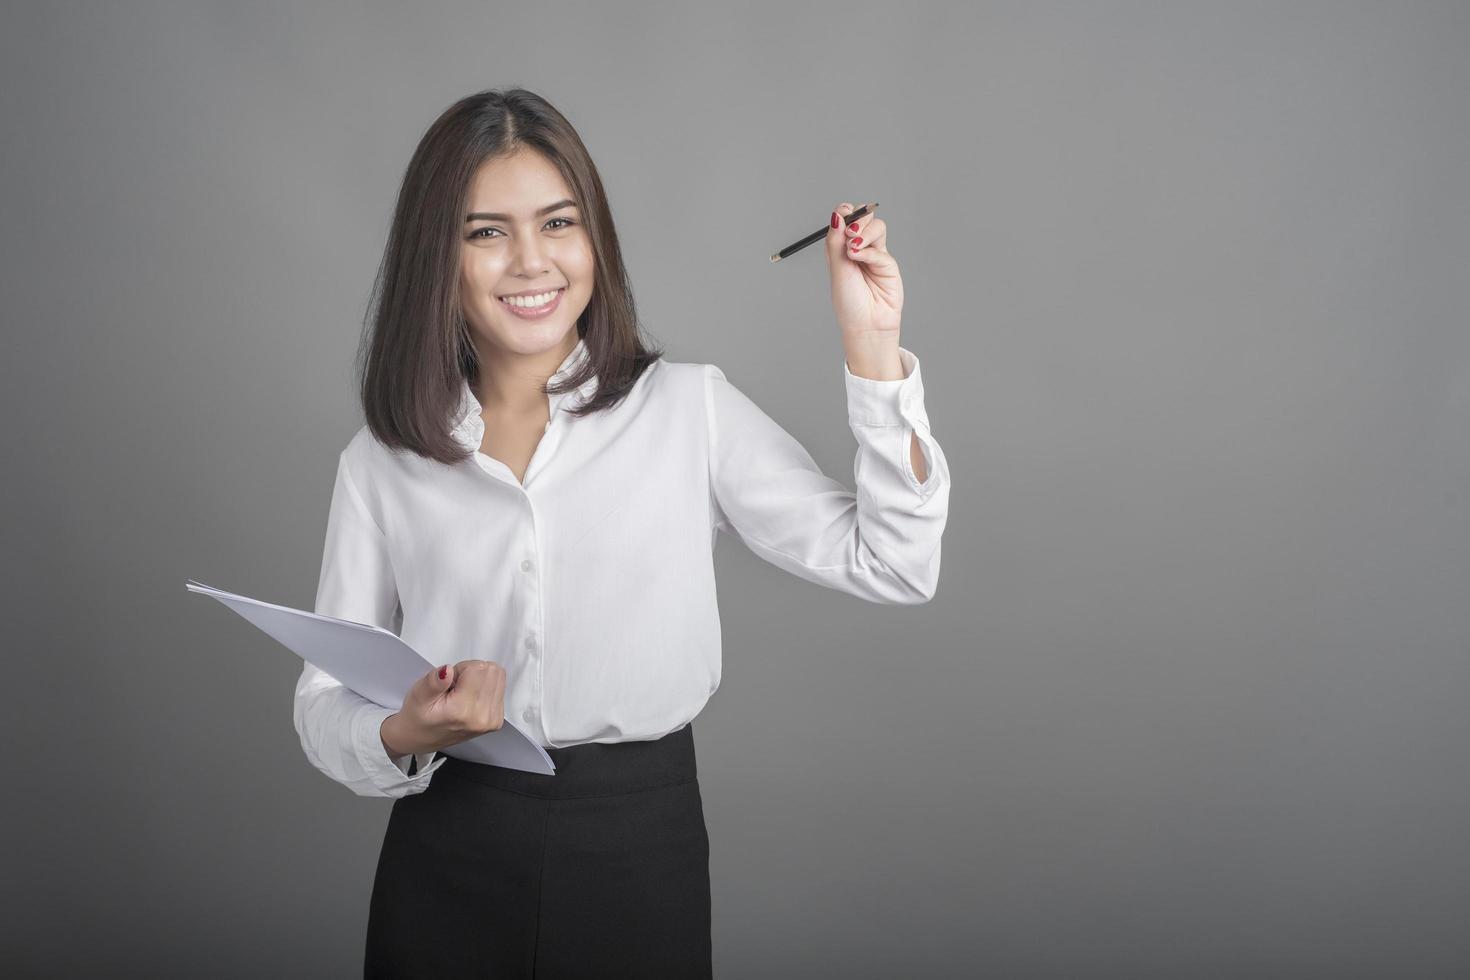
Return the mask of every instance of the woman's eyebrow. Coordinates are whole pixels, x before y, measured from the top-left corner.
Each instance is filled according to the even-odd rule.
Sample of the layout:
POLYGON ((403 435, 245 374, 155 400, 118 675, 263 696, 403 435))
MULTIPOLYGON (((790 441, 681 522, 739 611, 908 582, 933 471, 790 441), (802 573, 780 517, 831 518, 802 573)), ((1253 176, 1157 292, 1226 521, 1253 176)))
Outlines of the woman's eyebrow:
MULTIPOLYGON (((511 216, 503 213, 476 212, 466 216, 466 222, 477 220, 510 220, 511 216)), ((535 212, 538 217, 569 206, 575 206, 575 201, 568 199, 564 199, 544 207, 535 212)))

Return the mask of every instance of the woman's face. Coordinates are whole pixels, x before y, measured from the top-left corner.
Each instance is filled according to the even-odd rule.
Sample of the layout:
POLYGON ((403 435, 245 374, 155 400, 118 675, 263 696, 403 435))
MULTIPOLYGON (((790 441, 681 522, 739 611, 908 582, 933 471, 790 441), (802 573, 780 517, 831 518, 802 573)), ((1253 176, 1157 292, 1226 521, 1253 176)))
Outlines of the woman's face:
POLYGON ((590 301, 594 284, 594 258, 592 246, 573 196, 559 171, 542 154, 523 148, 512 155, 484 162, 471 181, 461 252, 461 305, 480 354, 534 355, 565 348, 568 331, 575 335, 577 320, 590 301), (528 317, 509 307, 500 297, 530 291, 540 293, 559 291, 549 316, 528 317))

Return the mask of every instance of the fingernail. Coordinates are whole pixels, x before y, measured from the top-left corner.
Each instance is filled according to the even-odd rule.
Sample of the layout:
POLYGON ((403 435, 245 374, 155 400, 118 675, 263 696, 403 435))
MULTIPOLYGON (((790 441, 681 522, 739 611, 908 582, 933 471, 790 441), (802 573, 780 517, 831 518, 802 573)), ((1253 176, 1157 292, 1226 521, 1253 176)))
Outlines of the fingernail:
POLYGON ((444 680, 447 675, 447 665, 442 666, 439 672, 439 678, 444 680))
POLYGON ((854 248, 860 245, 863 240, 861 237, 856 237, 851 240, 851 244, 854 248))
POLYGON ((831 218, 831 227, 834 229, 839 227, 840 223, 839 217, 837 211, 833 210, 831 218))
POLYGON ((849 224, 849 230, 853 231, 857 231, 859 226, 856 222, 849 224))

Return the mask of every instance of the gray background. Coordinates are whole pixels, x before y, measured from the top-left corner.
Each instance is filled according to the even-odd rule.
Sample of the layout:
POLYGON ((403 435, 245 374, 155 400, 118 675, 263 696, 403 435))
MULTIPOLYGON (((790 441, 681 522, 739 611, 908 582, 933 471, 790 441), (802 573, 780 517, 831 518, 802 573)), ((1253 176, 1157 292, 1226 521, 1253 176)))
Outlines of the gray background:
POLYGON ((1470 543, 1470 180, 1470 5, 1413 3, 738 6, 179 3, 46 4, 9 12, 0 52, 4 185, 7 837, 2 956, 10 975, 357 976, 370 884, 391 801, 356 798, 309 767, 290 723, 298 661, 213 601, 184 591, 186 577, 300 606, 312 603, 337 453, 360 423, 349 366, 398 183, 414 143, 443 107, 479 88, 525 84, 564 109, 599 161, 649 331, 674 360, 714 362, 850 486, 840 350, 821 251, 773 266, 766 255, 820 225, 837 201, 879 199, 908 292, 902 341, 922 359, 931 419, 955 481, 939 595, 925 607, 880 607, 791 578, 722 537, 718 558, 726 655, 723 687, 694 725, 712 845, 716 972, 725 977, 1441 977, 1470 970, 1470 782, 1466 782, 1470 543))

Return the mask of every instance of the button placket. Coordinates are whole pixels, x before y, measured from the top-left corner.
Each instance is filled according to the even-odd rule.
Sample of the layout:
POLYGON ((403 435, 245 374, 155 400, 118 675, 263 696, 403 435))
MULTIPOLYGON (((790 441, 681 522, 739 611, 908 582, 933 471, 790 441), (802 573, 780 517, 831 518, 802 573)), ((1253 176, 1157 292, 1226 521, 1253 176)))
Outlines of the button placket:
MULTIPOLYGON (((527 632, 522 644, 530 664, 530 687, 529 694, 530 702, 523 713, 523 720, 530 725, 539 725, 541 721, 541 714, 539 706, 541 698, 540 681, 543 663, 538 655, 539 645, 535 620, 541 607, 535 563, 529 556, 520 560, 519 567, 527 577, 527 589, 534 600, 534 611, 529 618, 533 621, 526 623, 527 632)), ((532 604, 528 604, 528 612, 531 612, 532 604)), ((536 550, 534 541, 531 550, 536 550)))

